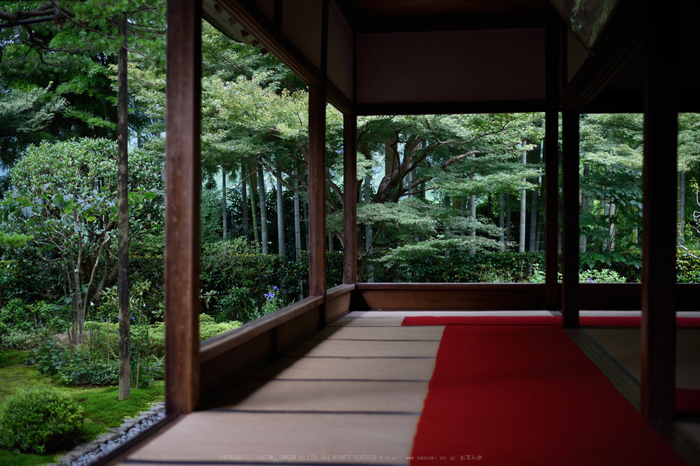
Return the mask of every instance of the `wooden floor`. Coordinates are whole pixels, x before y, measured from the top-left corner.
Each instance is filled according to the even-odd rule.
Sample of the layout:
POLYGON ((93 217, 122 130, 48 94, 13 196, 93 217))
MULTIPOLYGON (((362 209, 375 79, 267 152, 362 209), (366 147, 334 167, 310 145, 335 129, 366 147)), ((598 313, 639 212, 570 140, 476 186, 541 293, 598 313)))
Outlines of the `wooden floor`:
MULTIPOLYGON (((483 312, 385 312, 369 311, 351 313, 320 332, 274 363, 238 385, 208 409, 191 414, 166 427, 129 455, 123 464, 280 464, 306 464, 310 463, 395 465, 408 464, 413 439, 435 363, 435 359, 444 326, 402 327, 403 315, 483 315, 483 312)), ((639 355, 639 329, 585 329, 588 337, 630 375, 638 377, 639 355)), ((700 340, 697 330, 680 329, 679 334, 679 385, 683 388, 700 388, 700 340)), ((683 427, 700 442, 700 430, 697 423, 687 422, 683 427)), ((534 311, 531 315, 552 315, 547 311, 534 311)), ((488 315, 509 315, 508 310, 488 315)))

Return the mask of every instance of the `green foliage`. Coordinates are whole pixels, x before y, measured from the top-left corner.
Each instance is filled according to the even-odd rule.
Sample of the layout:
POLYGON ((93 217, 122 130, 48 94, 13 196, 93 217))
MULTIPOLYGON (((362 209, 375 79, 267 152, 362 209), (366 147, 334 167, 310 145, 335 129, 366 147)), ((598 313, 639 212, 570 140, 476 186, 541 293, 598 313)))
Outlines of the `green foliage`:
MULTIPOLYGON (((199 330, 200 336, 200 342, 225 332, 235 329, 241 326, 241 322, 237 321, 223 322, 217 322, 210 316, 206 314, 200 314, 200 326, 199 330)), ((165 323, 159 323, 151 326, 151 347, 154 354, 161 356, 165 353, 165 323)))
POLYGON ((164 385, 161 381, 148 388, 132 389, 130 397, 120 401, 118 395, 118 387, 109 387, 97 390, 86 390, 76 393, 76 400, 84 410, 86 418, 92 423, 97 424, 97 433, 101 433, 112 427, 118 427, 122 422, 124 418, 132 417, 146 410, 153 404, 162 400, 164 396, 164 385))
POLYGON ((0 232, 0 246, 3 246, 13 248, 18 248, 24 246, 25 244, 33 239, 33 237, 28 235, 20 234, 16 234, 0 232))
POLYGON ((520 282, 527 280, 532 266, 543 264, 544 258, 542 254, 534 253, 523 253, 501 252, 471 254, 467 251, 453 251, 448 255, 418 254, 411 260, 407 260, 399 266, 389 267, 374 266, 375 281, 388 282, 520 282))
POLYGON ((700 256, 700 251, 694 251, 689 254, 685 252, 685 251, 679 249, 676 254, 677 274, 677 281, 680 283, 700 283, 700 261, 697 257, 700 256), (695 257, 690 254, 693 254, 695 257))
POLYGON ((16 448, 22 451, 41 453, 50 452, 69 445, 74 441, 84 422, 84 416, 83 409, 73 400, 71 396, 49 388, 16 394, 7 400, 0 415, 0 443, 11 449, 16 448))
POLYGON ((594 270, 588 269, 590 270, 584 270, 579 272, 579 282, 584 283, 625 283, 625 277, 621 276, 613 270, 607 269, 594 270))
POLYGON ((26 351, 14 350, 10 349, 5 351, 0 352, 0 369, 15 365, 22 364, 27 360, 28 354, 26 351))
MULTIPOLYGON (((264 255, 259 253, 258 246, 248 242, 245 238, 236 238, 229 241, 221 241, 204 245, 202 252, 202 264, 200 276, 201 288, 206 291, 215 291, 219 298, 215 308, 211 312, 219 320, 231 319, 245 321, 251 320, 257 316, 264 303, 267 291, 275 286, 282 288, 285 281, 286 265, 278 255, 264 255)), ((207 306, 202 302, 202 310, 207 306)))
MULTIPOLYGON (((39 331, 31 330, 27 331, 8 328, 0 337, 0 349, 8 349, 27 350, 36 348, 50 336, 50 333, 48 329, 44 328, 39 331)), ((2 329, 3 324, 0 324, 0 329, 2 329)))
MULTIPOLYGON (((17 227, 22 227, 34 234, 38 255, 34 260, 59 262, 63 270, 61 276, 65 279, 66 301, 71 307, 72 339, 77 340, 88 310, 89 295, 94 294, 101 273, 108 273, 98 266, 104 264, 109 269, 116 261, 115 247, 116 222, 116 146, 114 142, 101 139, 83 139, 33 146, 12 170, 11 177, 14 189, 3 203, 3 218, 17 227)), ((132 179, 130 197, 133 230, 139 231, 140 225, 151 223, 158 214, 157 187, 161 185, 159 167, 147 153, 134 151, 131 158, 137 163, 148 162, 149 168, 142 171, 137 179, 132 179), (149 184, 149 190, 143 190, 143 183, 149 184)))

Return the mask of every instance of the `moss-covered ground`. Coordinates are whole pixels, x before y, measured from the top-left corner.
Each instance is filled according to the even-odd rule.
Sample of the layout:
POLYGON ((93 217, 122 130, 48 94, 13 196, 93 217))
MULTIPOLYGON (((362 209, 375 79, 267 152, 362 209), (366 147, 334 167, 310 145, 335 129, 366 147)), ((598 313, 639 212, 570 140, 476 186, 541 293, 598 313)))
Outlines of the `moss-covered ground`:
MULTIPOLYGON (((147 409, 152 405, 164 399, 164 383, 159 382, 146 389, 131 389, 131 397, 118 402, 118 387, 105 387, 91 388, 58 386, 52 378, 42 374, 32 366, 23 364, 32 353, 15 350, 7 350, 0 353, 0 412, 6 399, 18 391, 50 386, 71 394, 82 407, 85 413, 85 422, 81 437, 76 439, 76 444, 94 439, 112 427, 118 427, 125 418, 130 418, 147 409)), ((66 452, 47 455, 21 454, 0 447, 0 466, 34 466, 54 462, 66 452)))

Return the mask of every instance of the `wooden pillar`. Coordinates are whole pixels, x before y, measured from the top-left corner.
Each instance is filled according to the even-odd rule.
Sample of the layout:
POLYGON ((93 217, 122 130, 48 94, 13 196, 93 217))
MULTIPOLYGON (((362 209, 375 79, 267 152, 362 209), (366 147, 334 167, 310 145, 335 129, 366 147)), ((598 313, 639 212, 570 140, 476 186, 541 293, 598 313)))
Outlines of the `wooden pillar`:
POLYGON ((549 310, 558 310, 558 272, 559 200, 558 192, 559 188, 559 147, 558 112, 560 80, 560 28, 553 20, 546 29, 546 94, 547 106, 545 116, 545 140, 544 144, 545 172, 545 307, 549 310))
POLYGON ((562 244, 562 303, 563 325, 568 328, 579 327, 579 285, 578 281, 579 259, 579 112, 564 111, 562 122, 563 147, 562 168, 562 180, 563 190, 562 194, 563 210, 562 219, 563 227, 562 244))
POLYGON ((193 0, 169 0, 167 10, 167 100, 165 268, 166 346, 166 413, 171 414, 186 414, 196 409, 199 399, 199 347, 200 197, 201 45, 201 2, 193 0))
POLYGON ((343 228, 344 240, 343 244, 344 250, 344 284, 352 284, 356 283, 357 273, 357 218, 356 214, 357 200, 357 180, 356 157, 357 125, 357 117, 354 115, 344 115, 344 208, 343 212, 344 218, 344 230, 343 228))
POLYGON ((678 107, 677 86, 678 11, 676 0, 650 1, 644 47, 647 59, 646 66, 643 180, 643 214, 642 329, 641 412, 649 420, 669 422, 673 420, 675 397, 676 306, 675 297, 676 281, 675 258, 676 236, 676 217, 678 107))
POLYGON ((309 161, 308 165, 309 177, 308 189, 309 203, 308 223, 309 233, 309 276, 310 296, 324 296, 326 289, 325 216, 325 143, 326 107, 325 88, 318 86, 309 86, 309 161))

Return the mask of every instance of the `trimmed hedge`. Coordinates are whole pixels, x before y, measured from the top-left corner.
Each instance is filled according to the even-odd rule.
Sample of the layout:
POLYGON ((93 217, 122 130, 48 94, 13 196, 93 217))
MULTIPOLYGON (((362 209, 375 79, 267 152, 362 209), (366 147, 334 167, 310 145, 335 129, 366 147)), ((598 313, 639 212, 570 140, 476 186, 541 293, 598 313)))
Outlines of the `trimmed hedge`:
POLYGON ((33 452, 41 454, 53 452, 71 444, 77 437, 84 421, 83 409, 74 401, 72 397, 53 388, 44 388, 16 394, 7 399, 0 417, 0 443, 10 449, 18 449, 24 452, 33 452))

